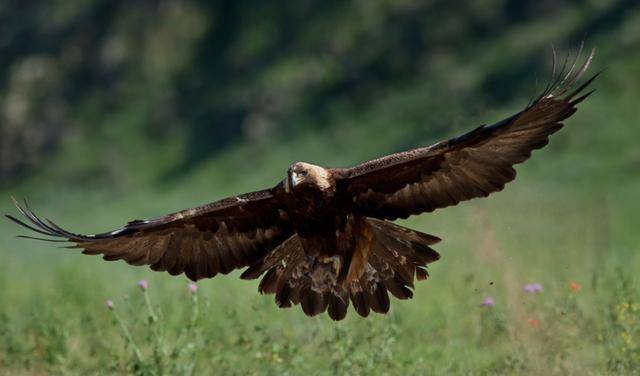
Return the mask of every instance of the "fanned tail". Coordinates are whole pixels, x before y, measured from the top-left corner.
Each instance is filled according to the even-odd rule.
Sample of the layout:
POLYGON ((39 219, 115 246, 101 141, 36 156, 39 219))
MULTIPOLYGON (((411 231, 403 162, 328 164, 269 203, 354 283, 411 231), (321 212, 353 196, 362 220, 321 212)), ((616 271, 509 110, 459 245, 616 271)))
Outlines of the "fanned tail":
POLYGON ((439 238, 402 227, 389 222, 370 218, 363 218, 358 220, 354 233, 355 239, 351 257, 347 260, 340 255, 322 256, 321 252, 305 251, 302 239, 297 235, 292 236, 262 259, 250 266, 242 275, 242 279, 255 279, 264 274, 259 286, 259 291, 264 294, 275 294, 276 305, 283 308, 300 304, 306 315, 313 316, 326 311, 333 320, 342 320, 346 315, 350 301, 359 315, 366 317, 372 311, 383 314, 388 313, 390 306, 389 292, 398 299, 410 299, 413 295, 414 279, 423 280, 429 276, 425 266, 441 257, 430 246, 440 241, 439 238))

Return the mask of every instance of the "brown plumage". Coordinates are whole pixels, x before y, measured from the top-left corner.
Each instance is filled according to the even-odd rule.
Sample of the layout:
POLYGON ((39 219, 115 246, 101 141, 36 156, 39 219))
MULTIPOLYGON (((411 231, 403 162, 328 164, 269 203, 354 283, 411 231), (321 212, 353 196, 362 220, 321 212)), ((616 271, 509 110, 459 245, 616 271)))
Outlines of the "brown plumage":
POLYGON ((436 237, 402 227, 387 221, 438 209, 500 190, 517 175, 513 166, 528 159, 533 151, 547 145, 549 136, 564 126, 561 122, 576 112, 576 106, 590 94, 583 92, 596 76, 574 89, 593 57, 593 51, 579 68, 575 62, 555 76, 555 60, 551 82, 541 95, 520 112, 495 124, 481 126, 461 136, 429 146, 391 155, 350 168, 331 169, 300 162, 290 166, 286 178, 273 188, 229 198, 206 205, 148 220, 136 220, 117 230, 95 235, 82 235, 68 232, 50 221, 38 218, 26 204, 14 203, 30 224, 8 215, 9 219, 40 234, 54 238, 46 240, 76 243, 71 248, 81 248, 85 254, 101 254, 105 260, 123 260, 132 265, 149 265, 155 271, 166 271, 173 275, 184 273, 193 281, 246 267, 240 278, 253 279, 263 276, 258 289, 262 294, 274 294, 277 306, 286 307, 300 304, 305 314, 311 316, 327 311, 333 320, 344 319, 351 302, 359 315, 366 317, 370 312, 387 313, 390 307, 389 293, 399 299, 412 298, 415 279, 422 280, 428 278, 427 265, 439 259, 439 254, 430 247, 441 240, 436 237))

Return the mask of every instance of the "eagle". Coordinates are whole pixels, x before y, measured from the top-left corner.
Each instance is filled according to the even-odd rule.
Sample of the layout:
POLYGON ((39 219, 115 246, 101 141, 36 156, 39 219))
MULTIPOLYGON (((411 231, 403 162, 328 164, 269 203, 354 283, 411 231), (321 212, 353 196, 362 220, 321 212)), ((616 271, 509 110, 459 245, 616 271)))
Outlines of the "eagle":
POLYGON ((277 307, 300 305, 306 315, 313 316, 325 312, 335 321, 345 319, 350 302, 360 316, 367 317, 371 311, 385 315, 390 309, 389 293, 399 299, 409 299, 413 296, 414 282, 428 279, 427 265, 441 258, 432 247, 440 238, 395 224, 394 220, 451 206, 499 191, 517 176, 513 166, 527 160, 533 151, 547 145, 549 136, 563 127, 563 121, 576 112, 576 106, 594 91, 584 92, 598 74, 579 84, 594 55, 593 49, 586 59, 576 58, 557 65, 554 51, 552 74, 544 90, 521 111, 492 125, 482 125, 460 136, 428 146, 385 156, 350 168, 328 168, 304 162, 295 163, 288 168, 285 178, 272 188, 234 196, 201 206, 146 220, 134 220, 117 230, 91 235, 76 234, 34 214, 26 200, 22 204, 13 199, 15 205, 26 221, 7 214, 8 219, 46 237, 22 236, 26 238, 74 243, 67 248, 80 248, 84 254, 100 255, 107 261, 122 260, 132 265, 149 265, 153 271, 165 271, 172 275, 184 274, 193 282, 246 267, 239 278, 256 279, 262 276, 258 289, 261 294, 274 294, 277 307))

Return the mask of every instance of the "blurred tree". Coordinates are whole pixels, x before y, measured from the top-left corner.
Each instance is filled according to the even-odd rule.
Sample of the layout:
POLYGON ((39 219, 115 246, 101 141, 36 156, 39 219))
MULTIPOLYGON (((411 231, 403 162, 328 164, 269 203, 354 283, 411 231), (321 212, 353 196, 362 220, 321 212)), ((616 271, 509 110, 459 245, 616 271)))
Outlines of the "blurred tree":
MULTIPOLYGON (((393 91, 413 91, 426 105, 411 107, 409 117, 427 120, 428 111, 439 108, 443 119, 453 119, 444 112, 448 106, 481 106, 485 100, 497 105, 511 101, 550 58, 540 51, 552 42, 576 41, 592 32, 599 32, 615 25, 635 1, 524 2, 512 0, 483 0, 475 2, 401 0, 264 2, 256 0, 214 1, 127 1, 95 0, 46 2, 9 0, 0 3, 0 183, 16 179, 64 147, 82 146, 93 153, 93 167, 107 172, 120 154, 136 158, 179 144, 182 156, 173 166, 176 173, 187 171, 239 139, 259 146, 263 140, 315 128, 332 127, 337 118, 380 111, 380 102, 393 91), (578 11, 581 17, 570 17, 578 11)), ((397 115, 407 110, 395 105, 383 110, 397 115)), ((416 131, 435 134, 443 130, 438 125, 416 131)))

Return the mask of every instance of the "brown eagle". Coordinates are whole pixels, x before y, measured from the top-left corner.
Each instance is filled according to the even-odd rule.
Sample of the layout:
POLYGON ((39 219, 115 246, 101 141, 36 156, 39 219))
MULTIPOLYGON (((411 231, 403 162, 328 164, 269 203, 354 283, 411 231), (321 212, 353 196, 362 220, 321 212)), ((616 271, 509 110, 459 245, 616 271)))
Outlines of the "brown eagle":
POLYGON ((254 279, 263 276, 258 289, 262 294, 274 294, 279 308, 300 304, 305 314, 311 316, 327 311, 332 320, 344 319, 350 301, 359 315, 365 317, 372 311, 385 314, 390 308, 389 292, 399 299, 411 299, 414 279, 423 280, 428 277, 426 266, 441 257, 430 247, 441 240, 437 237, 399 226, 390 221, 449 206, 498 191, 517 176, 513 166, 528 159, 533 150, 546 146, 549 137, 563 126, 562 122, 576 111, 576 105, 593 92, 582 93, 597 75, 578 86, 578 82, 593 58, 593 50, 584 63, 578 64, 578 57, 556 73, 555 55, 551 79, 543 93, 518 113, 493 125, 483 125, 461 136, 425 147, 390 155, 350 168, 326 168, 302 162, 291 165, 284 179, 272 188, 244 194, 149 220, 135 220, 114 231, 92 235, 84 235, 73 233, 35 215, 27 204, 14 203, 30 224, 8 215, 9 219, 37 233, 58 239, 39 239, 75 243, 69 248, 81 248, 85 254, 101 254, 106 261, 123 260, 132 265, 149 265, 154 271, 166 271, 173 275, 184 274, 193 281, 245 267, 241 279, 254 279))

